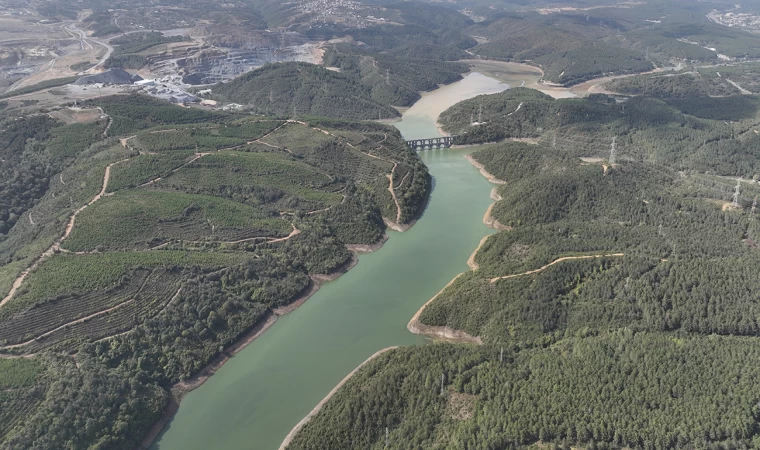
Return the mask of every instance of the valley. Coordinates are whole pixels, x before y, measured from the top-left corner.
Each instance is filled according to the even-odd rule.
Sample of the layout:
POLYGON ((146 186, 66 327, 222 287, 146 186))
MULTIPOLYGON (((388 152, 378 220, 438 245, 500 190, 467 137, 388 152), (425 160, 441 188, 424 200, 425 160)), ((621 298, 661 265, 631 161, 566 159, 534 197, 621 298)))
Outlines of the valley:
POLYGON ((753 448, 757 442, 757 308, 754 293, 758 224, 760 121, 758 36, 731 22, 752 13, 749 6, 680 2, 574 2, 552 5, 504 0, 460 0, 455 3, 342 1, 129 2, 9 0, 0 7, 0 392, 0 449, 261 449, 426 448, 753 448), (448 149, 412 149, 406 141, 447 136, 448 149))

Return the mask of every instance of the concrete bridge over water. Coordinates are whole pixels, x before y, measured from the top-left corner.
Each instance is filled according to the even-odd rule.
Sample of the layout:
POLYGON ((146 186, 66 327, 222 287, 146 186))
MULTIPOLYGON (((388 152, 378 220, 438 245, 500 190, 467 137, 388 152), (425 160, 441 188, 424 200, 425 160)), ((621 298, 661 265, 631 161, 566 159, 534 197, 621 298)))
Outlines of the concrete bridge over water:
POLYGON ((443 148, 450 148, 453 144, 454 138, 457 136, 449 136, 445 137, 441 137, 421 139, 411 140, 406 141, 408 146, 412 149, 416 151, 429 150, 443 148))

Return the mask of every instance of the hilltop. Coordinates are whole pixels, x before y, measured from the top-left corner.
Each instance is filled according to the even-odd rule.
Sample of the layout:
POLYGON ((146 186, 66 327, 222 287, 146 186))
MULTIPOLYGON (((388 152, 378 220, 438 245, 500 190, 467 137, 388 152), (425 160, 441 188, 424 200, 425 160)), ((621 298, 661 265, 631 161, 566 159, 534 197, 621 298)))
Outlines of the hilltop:
POLYGON ((305 63, 275 63, 255 70, 227 83, 216 85, 213 89, 214 94, 227 101, 245 104, 252 110, 262 114, 281 117, 298 116, 320 116, 359 119, 383 119, 399 117, 400 113, 386 104, 382 104, 372 99, 371 90, 362 85, 358 85, 352 77, 331 71, 322 67, 305 63))
POLYGON ((348 270, 356 261, 348 245, 381 246, 387 226, 400 227, 411 222, 423 208, 431 185, 426 168, 394 128, 379 124, 321 119, 298 121, 184 108, 143 96, 117 96, 97 99, 108 120, 67 126, 43 114, 20 120, 3 116, 5 151, 9 181, 0 186, 4 193, 0 211, 0 256, 5 263, 0 272, 0 362, 2 366, 0 406, 4 420, 0 430, 0 448, 21 448, 32 442, 47 449, 68 441, 75 448, 87 448, 97 442, 111 449, 134 449, 170 403, 170 389, 222 357, 244 337, 257 333, 300 304, 319 288, 319 282, 348 270), (101 423, 97 428, 70 426, 77 420, 101 423), (113 409, 113 398, 121 398, 125 407, 113 409))

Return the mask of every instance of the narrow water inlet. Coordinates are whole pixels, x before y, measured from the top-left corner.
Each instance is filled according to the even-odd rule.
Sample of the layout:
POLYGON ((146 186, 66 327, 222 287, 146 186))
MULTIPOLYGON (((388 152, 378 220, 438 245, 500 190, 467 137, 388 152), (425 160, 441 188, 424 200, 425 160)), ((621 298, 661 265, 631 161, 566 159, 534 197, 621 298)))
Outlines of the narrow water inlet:
MULTIPOLYGON (((445 149, 420 152, 433 178, 433 189, 429 203, 421 219, 406 233, 389 232, 390 239, 380 251, 360 256, 358 265, 337 280, 327 284, 296 311, 282 318, 258 339, 234 357, 203 385, 185 397, 177 414, 152 448, 161 450, 214 449, 226 450, 249 449, 276 450, 284 437, 343 377, 376 351, 389 346, 424 344, 423 338, 407 331, 406 324, 418 309, 459 273, 468 270, 467 259, 484 235, 492 232, 483 225, 482 216, 492 201, 489 196, 492 187, 463 156, 470 150, 445 149)), ((461 81, 424 95, 396 125, 407 139, 439 136, 434 120, 447 107, 475 95, 502 91, 508 86, 474 72, 461 81)))

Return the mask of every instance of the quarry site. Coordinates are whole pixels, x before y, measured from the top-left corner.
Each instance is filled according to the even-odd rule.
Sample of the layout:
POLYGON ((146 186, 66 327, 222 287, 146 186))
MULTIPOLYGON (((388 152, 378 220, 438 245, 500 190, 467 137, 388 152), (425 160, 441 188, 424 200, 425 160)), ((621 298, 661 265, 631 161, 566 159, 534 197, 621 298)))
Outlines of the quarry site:
MULTIPOLYGON (((20 106, 42 102, 51 105, 90 98, 94 94, 140 92, 179 104, 200 103, 203 99, 189 91, 196 90, 209 93, 210 85, 226 81, 268 63, 283 61, 319 62, 322 56, 321 43, 298 32, 285 29, 252 29, 244 19, 234 26, 217 24, 212 20, 193 20, 191 11, 162 8, 109 9, 109 17, 86 10, 78 12, 75 19, 61 20, 60 16, 52 17, 30 7, 14 6, 11 1, 0 3, 0 97, 20 106)), ((216 102, 208 101, 203 104, 212 108, 216 102)))

